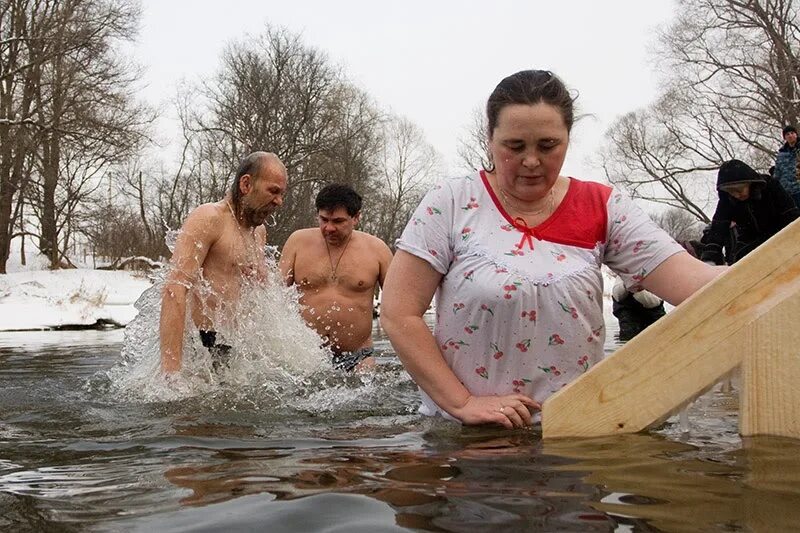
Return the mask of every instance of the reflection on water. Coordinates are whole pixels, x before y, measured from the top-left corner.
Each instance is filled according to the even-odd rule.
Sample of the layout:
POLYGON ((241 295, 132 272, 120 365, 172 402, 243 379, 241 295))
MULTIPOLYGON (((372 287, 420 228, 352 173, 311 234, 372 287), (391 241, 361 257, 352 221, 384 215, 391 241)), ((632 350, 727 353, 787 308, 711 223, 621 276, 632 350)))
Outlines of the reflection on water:
POLYGON ((329 374, 322 383, 301 383, 278 399, 254 389, 233 394, 229 389, 169 402, 120 399, 113 388, 98 387, 95 379, 118 362, 122 339, 119 332, 61 332, 0 334, 0 531, 236 531, 390 531, 408 529, 424 531, 684 531, 789 531, 800 521, 800 445, 788 439, 739 439, 736 430, 737 394, 716 388, 689 409, 690 433, 683 433, 674 420, 650 434, 587 440, 541 441, 539 430, 510 432, 492 428, 465 428, 414 414, 417 401, 413 384, 392 355, 387 341, 378 329, 379 371, 365 377, 329 374))

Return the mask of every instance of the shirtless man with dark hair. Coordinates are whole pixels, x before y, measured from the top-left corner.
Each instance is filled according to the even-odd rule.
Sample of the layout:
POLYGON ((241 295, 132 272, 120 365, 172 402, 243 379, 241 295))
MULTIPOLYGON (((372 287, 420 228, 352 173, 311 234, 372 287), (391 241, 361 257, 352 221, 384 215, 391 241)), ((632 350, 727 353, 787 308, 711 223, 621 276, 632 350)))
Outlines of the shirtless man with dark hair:
POLYGON ((376 285, 382 286, 392 255, 387 245, 377 238, 355 229, 360 219, 361 197, 349 186, 334 184, 322 189, 316 199, 319 227, 298 230, 289 237, 282 251, 279 267, 288 285, 296 284, 301 293, 304 320, 322 336, 334 355, 334 367, 348 371, 374 366, 372 342, 373 298, 376 285))
POLYGON ((274 153, 254 152, 243 159, 237 171, 230 191, 221 201, 201 205, 190 213, 179 233, 171 261, 172 267, 163 288, 160 322, 161 368, 166 374, 181 370, 187 306, 191 298, 192 319, 203 344, 211 353, 216 367, 224 361, 230 346, 217 344, 214 321, 233 316, 233 309, 238 301, 242 284, 247 279, 266 280, 266 266, 264 250, 266 239, 265 222, 282 203, 287 184, 286 168, 274 153))

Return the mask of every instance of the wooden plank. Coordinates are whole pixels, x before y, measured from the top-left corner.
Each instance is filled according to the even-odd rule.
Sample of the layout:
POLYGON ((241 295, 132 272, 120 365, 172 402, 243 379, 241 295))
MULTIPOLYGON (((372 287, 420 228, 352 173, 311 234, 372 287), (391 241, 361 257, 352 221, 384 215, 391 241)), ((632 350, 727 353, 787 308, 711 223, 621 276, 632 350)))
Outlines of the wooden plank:
POLYGON ((800 438, 800 293, 795 293, 769 311, 749 329, 747 355, 742 363, 743 385, 740 395, 740 415, 739 422, 740 432, 743 436, 766 435, 800 438))
MULTIPOLYGON (((796 221, 733 267, 581 377, 545 401, 542 412, 543 438, 589 437, 641 431, 663 420, 738 366, 754 338, 748 328, 800 291, 800 221, 796 221)), ((795 322, 795 328, 800 330, 800 323, 795 322)))

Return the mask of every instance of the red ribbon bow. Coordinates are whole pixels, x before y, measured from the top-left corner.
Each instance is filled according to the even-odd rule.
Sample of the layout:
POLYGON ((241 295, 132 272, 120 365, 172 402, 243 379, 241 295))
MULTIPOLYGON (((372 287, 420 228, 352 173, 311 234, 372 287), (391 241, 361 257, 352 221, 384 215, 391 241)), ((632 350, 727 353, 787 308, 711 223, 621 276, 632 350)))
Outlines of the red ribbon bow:
POLYGON ((514 218, 514 225, 522 234, 520 242, 516 245, 518 249, 522 250, 526 243, 529 245, 530 250, 534 250, 533 239, 541 240, 540 236, 535 227, 530 227, 524 219, 520 217, 514 218))

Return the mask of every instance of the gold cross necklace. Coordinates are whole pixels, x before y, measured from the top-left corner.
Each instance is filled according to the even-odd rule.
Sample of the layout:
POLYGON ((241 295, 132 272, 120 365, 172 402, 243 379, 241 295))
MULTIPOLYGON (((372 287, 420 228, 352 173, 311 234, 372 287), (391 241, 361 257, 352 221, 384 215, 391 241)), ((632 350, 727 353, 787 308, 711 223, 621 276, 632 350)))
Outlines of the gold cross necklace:
POLYGON ((342 252, 340 256, 334 265, 329 245, 327 241, 323 235, 323 240, 325 241, 326 249, 328 254, 330 267, 331 267, 331 273, 330 277, 332 281, 337 281, 337 273, 338 267, 345 253, 350 241, 352 237, 352 233, 348 238, 345 244, 342 252))

